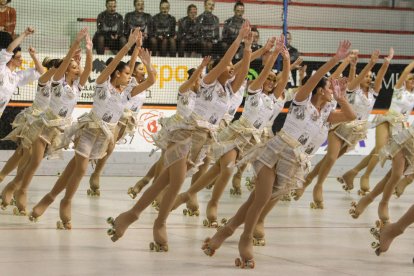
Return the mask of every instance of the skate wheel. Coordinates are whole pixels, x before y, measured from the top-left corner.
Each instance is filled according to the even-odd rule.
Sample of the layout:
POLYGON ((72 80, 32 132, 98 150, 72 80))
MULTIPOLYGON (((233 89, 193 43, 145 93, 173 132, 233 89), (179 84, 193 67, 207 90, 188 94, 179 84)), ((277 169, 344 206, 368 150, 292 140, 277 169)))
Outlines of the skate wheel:
POLYGON ((351 207, 356 207, 357 205, 358 204, 354 201, 351 202, 351 207))
POLYGON ((377 256, 380 256, 381 252, 380 253, 380 248, 378 248, 380 247, 376 248, 375 253, 377 256))
POLYGON ((372 242, 371 245, 372 248, 375 249, 379 248, 380 244, 377 242, 372 242))
POLYGON ((113 217, 108 217, 106 220, 107 223, 113 226, 114 226, 114 221, 115 221, 113 217))
POLYGON ((197 210, 194 212, 195 216, 197 216, 198 217, 200 213, 199 210, 197 210))
POLYGON ((155 244, 152 242, 150 242, 149 247, 151 251, 154 251, 155 249, 155 244))
POLYGON ((90 196, 92 195, 92 192, 89 188, 87 191, 87 195, 90 196))
POLYGON ((228 220, 225 218, 224 217, 221 221, 221 222, 223 225, 227 224, 228 220))
MULTIPOLYGON (((344 181, 342 177, 337 177, 337 181, 342 184, 344 184, 344 181)), ((345 185, 343 187, 347 187, 345 185)), ((344 188, 344 189, 345 189, 346 188, 344 188)))
POLYGON ((210 222, 210 223, 209 227, 212 228, 218 228, 218 222, 217 221, 214 221, 210 222))
POLYGON ((108 236, 112 236, 115 235, 116 232, 115 229, 111 228, 107 230, 107 234, 108 236))
POLYGON ((255 266, 255 264, 254 260, 250 260, 246 261, 245 267, 251 268, 252 270, 255 266))
POLYGON ((310 205, 311 210, 312 209, 316 209, 316 206, 314 202, 311 202, 310 205))
POLYGON ((183 215, 185 215, 185 217, 188 213, 187 209, 183 209, 183 215))
POLYGON ((64 229, 63 223, 61 221, 57 221, 56 225, 57 229, 61 230, 64 229))
POLYGON ((96 192, 96 196, 100 197, 100 190, 96 190, 95 194, 96 192))
POLYGON ((203 226, 207 227, 208 225, 209 227, 209 221, 206 219, 204 219, 203 222, 203 226))
POLYGON ((235 266, 237 267, 241 267, 242 263, 240 259, 241 258, 236 258, 235 261, 235 266))

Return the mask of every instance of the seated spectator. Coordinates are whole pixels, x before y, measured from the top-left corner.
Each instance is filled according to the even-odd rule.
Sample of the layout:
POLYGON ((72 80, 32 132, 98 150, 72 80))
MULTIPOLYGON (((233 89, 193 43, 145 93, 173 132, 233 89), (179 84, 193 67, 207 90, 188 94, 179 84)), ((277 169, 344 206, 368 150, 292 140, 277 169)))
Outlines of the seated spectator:
POLYGON ((8 4, 12 1, 10 0, 0 0, 0 40, 1 46, 0 44, 0 49, 5 48, 9 45, 14 38, 16 38, 15 32, 16 20, 16 10, 13 8, 8 6, 8 4))
POLYGON ((212 55, 214 49, 217 49, 217 45, 219 40, 219 18, 212 14, 216 3, 212 0, 204 0, 204 11, 201 15, 197 17, 197 27, 200 39, 199 45, 199 49, 203 57, 212 55))
POLYGON ((221 55, 222 55, 226 52, 228 48, 233 42, 237 37, 240 29, 245 20, 243 17, 245 9, 244 5, 243 3, 239 1, 235 3, 234 8, 234 16, 228 19, 224 22, 223 31, 222 29, 221 51, 221 55))
POLYGON ((194 4, 190 4, 187 8, 187 16, 182 18, 178 22, 178 31, 177 35, 178 47, 178 57, 184 57, 185 52, 189 56, 194 57, 196 56, 198 40, 197 25, 196 19, 197 17, 197 8, 194 4))
POLYGON ((299 58, 300 54, 298 50, 294 47, 293 47, 291 43, 292 43, 293 38, 291 33, 289 32, 287 32, 286 35, 287 44, 287 48, 289 52, 290 56, 290 62, 292 63, 296 61, 299 58))
POLYGON ((152 16, 149 14, 144 12, 144 0, 134 0, 135 11, 130 12, 125 15, 125 24, 124 33, 126 37, 130 37, 129 36, 132 30, 138 27, 140 28, 143 35, 143 48, 149 48, 149 33, 152 27, 152 16))
POLYGON ((153 17, 153 21, 152 28, 150 34, 150 46, 152 53, 152 55, 156 55, 157 51, 159 51, 161 57, 166 57, 168 52, 170 57, 176 57, 176 21, 175 17, 169 14, 170 9, 170 5, 168 0, 161 0, 159 8, 160 12, 153 17))
POLYGON ((120 50, 126 43, 127 41, 123 33, 123 16, 116 12, 116 0, 106 0, 106 10, 98 15, 97 22, 97 30, 94 36, 93 41, 94 46, 98 54, 104 54, 105 50, 105 47, 108 47, 111 51, 116 52, 120 50))

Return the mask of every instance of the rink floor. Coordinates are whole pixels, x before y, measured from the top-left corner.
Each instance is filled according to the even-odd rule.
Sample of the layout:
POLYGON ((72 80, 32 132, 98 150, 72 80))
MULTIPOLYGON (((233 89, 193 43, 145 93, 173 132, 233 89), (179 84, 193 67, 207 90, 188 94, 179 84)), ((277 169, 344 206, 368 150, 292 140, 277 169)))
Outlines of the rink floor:
MULTIPOLYGON (((351 194, 345 193, 335 179, 329 179, 325 184, 325 210, 310 210, 311 190, 307 191, 300 201, 282 202, 269 215, 266 226, 266 247, 255 247, 256 269, 247 271, 242 271, 234 266, 234 260, 238 255, 238 240, 240 229, 219 249, 213 257, 208 257, 200 250, 203 239, 211 235, 217 230, 206 228, 202 225, 207 202, 211 194, 210 190, 203 190, 199 195, 201 215, 197 217, 187 217, 183 215, 182 208, 175 210, 168 219, 169 253, 158 253, 149 251, 149 244, 152 240, 152 224, 157 212, 150 206, 118 242, 113 243, 106 234, 107 225, 105 219, 109 216, 115 216, 129 208, 135 202, 126 194, 127 188, 135 183, 137 179, 130 177, 105 177, 101 179, 101 198, 91 198, 87 196, 88 178, 85 177, 73 202, 72 223, 74 228, 70 231, 56 230, 55 226, 58 219, 59 200, 53 203, 38 223, 32 223, 25 217, 12 216, 13 207, 0 212, 0 275, 236 275, 250 273, 259 275, 393 275, 414 275, 414 227, 409 228, 403 235, 396 239, 389 252, 377 258, 370 246, 373 239, 369 232, 377 217, 377 199, 358 220, 352 219, 348 213, 350 202, 358 199, 355 189, 351 194)), ((229 218, 246 198, 248 194, 247 188, 243 187, 243 195, 239 197, 230 196, 228 187, 219 206, 219 217, 229 218)), ((29 207, 33 206, 51 187, 57 177, 35 177, 30 189, 29 200, 29 207)), ((407 188, 406 193, 398 200, 393 197, 390 206, 391 220, 394 220, 407 210, 414 201, 413 185, 407 188)), ((8 177, 0 185, 1 190, 11 177, 8 177)), ((377 179, 373 179, 371 187, 377 179)), ((189 184, 186 180, 185 188, 189 184)))

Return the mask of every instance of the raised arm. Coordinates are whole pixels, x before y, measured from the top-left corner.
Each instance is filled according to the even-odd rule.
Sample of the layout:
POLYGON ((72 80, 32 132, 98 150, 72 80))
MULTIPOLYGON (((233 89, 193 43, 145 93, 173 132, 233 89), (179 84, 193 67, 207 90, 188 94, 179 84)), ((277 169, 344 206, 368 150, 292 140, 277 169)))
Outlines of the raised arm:
POLYGON ((283 70, 281 74, 281 77, 273 91, 274 94, 276 98, 278 98, 284 90, 288 82, 291 69, 290 68, 290 55, 286 47, 284 47, 281 53, 283 58, 283 70))
POLYGON ((356 119, 356 115, 352 107, 349 103, 346 97, 346 92, 347 82, 346 78, 338 79, 331 79, 331 85, 334 93, 334 97, 341 107, 340 111, 331 112, 328 118, 328 122, 334 124, 342 122, 354 120, 356 119))
POLYGON ((85 38, 86 40, 86 57, 85 66, 81 75, 80 78, 79 82, 80 86, 84 86, 85 85, 92 70, 92 62, 93 56, 92 52, 93 46, 92 41, 89 34, 87 34, 85 38))
POLYGON ((299 81, 297 85, 298 87, 302 86, 303 79, 306 77, 307 66, 306 64, 300 67, 302 68, 299 68, 299 81))
POLYGON ((232 91, 235 93, 239 90, 246 78, 249 68, 251 57, 252 52, 251 48, 252 40, 253 40, 251 31, 250 31, 245 39, 245 47, 243 51, 243 55, 242 62, 240 67, 240 71, 236 74, 235 73, 236 77, 232 83, 231 82, 232 91))
POLYGON ((290 63, 290 71, 300 69, 301 67, 302 61, 303 63, 303 59, 299 57, 299 58, 295 60, 291 65, 290 63))
POLYGON ((221 59, 219 63, 204 77, 204 83, 209 84, 213 83, 223 72, 230 63, 238 48, 242 40, 247 34, 250 30, 250 28, 249 24, 246 20, 239 32, 238 36, 234 41, 221 59))
POLYGON ((340 78, 342 73, 348 66, 350 62, 350 56, 349 56, 343 60, 343 61, 337 68, 334 72, 329 78, 332 79, 336 79, 340 78))
POLYGON ((34 63, 36 71, 38 71, 42 76, 45 72, 45 69, 41 63, 38 59, 36 55, 36 49, 30 46, 28 49, 30 55, 34 63))
POLYGON ((134 88, 131 93, 132 98, 133 97, 138 94, 146 90, 154 84, 156 80, 156 72, 151 63, 151 56, 150 52, 146 49, 140 51, 139 56, 142 62, 145 66, 147 70, 148 74, 148 76, 146 80, 134 87, 134 88))
POLYGON ((414 61, 413 61, 408 65, 407 65, 402 73, 399 78, 396 84, 395 85, 395 89, 401 89, 404 84, 404 83, 408 76, 414 68, 414 61))
POLYGON ((53 80, 57 81, 63 78, 64 75, 71 61, 72 55, 76 52, 79 47, 81 40, 86 36, 87 32, 87 28, 82 28, 77 35, 75 40, 69 50, 67 54, 58 68, 56 72, 53 77, 53 80))
POLYGON ((6 50, 7 52, 12 53, 14 50, 16 48, 21 44, 26 37, 34 33, 34 29, 31 27, 27 27, 23 33, 10 43, 6 50))
POLYGON ((381 89, 383 80, 386 72, 392 59, 394 55, 394 49, 390 47, 389 54, 385 59, 384 57, 384 61, 380 69, 377 74, 374 85, 374 91, 377 93, 379 93, 381 89))
POLYGON ((352 82, 355 79, 356 75, 356 67, 358 60, 358 55, 359 51, 357 50, 352 50, 350 56, 350 67, 348 79, 348 83, 352 82))
MULTIPOLYGON (((266 53, 270 51, 273 48, 276 38, 274 37, 271 38, 270 37, 264 47, 260 48, 252 53, 250 58, 250 62, 262 56, 266 53)), ((238 73, 241 67, 243 60, 241 60, 234 65, 234 70, 235 74, 238 73)))
POLYGON ((284 39, 283 35, 275 40, 276 46, 273 52, 272 52, 265 65, 258 77, 254 80, 252 82, 249 87, 251 91, 255 91, 261 88, 266 80, 270 71, 272 68, 279 54, 283 49, 284 45, 284 39))
POLYGON ((132 69, 130 70, 134 70, 136 61, 142 46, 142 39, 143 39, 142 35, 140 36, 138 36, 137 39, 135 47, 130 59, 129 66, 132 69))
POLYGON ((298 91, 295 97, 296 101, 301 102, 307 99, 320 80, 324 77, 325 74, 335 66, 335 64, 344 58, 348 55, 351 44, 349 41, 345 40, 346 41, 341 41, 334 57, 333 57, 317 70, 314 75, 312 75, 306 83, 298 89, 298 91))
POLYGON ((348 83, 348 90, 352 91, 356 89, 360 84, 368 72, 371 71, 371 70, 378 60, 380 52, 378 51, 380 50, 376 50, 372 53, 370 61, 368 63, 364 68, 359 74, 357 77, 352 80, 352 82, 348 83))
POLYGON ((110 63, 102 72, 96 80, 96 84, 101 84, 105 82, 116 68, 116 67, 124 56, 126 55, 130 48, 134 45, 138 38, 138 36, 142 36, 142 34, 138 27, 133 32, 129 37, 128 41, 122 49, 121 49, 110 63))
POLYGON ((195 82, 200 76, 205 67, 208 65, 211 59, 211 56, 207 56, 205 57, 204 57, 201 63, 193 73, 190 78, 183 83, 179 88, 179 93, 184 93, 188 91, 193 85, 195 82))

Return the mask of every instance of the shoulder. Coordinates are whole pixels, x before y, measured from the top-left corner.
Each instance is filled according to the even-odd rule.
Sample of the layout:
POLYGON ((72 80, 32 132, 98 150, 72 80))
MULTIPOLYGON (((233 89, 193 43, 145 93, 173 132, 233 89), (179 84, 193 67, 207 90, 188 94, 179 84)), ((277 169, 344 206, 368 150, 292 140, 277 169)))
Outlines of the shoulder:
POLYGON ((116 13, 116 15, 119 19, 123 19, 123 17, 120 13, 116 13))

